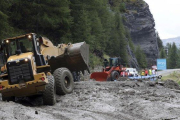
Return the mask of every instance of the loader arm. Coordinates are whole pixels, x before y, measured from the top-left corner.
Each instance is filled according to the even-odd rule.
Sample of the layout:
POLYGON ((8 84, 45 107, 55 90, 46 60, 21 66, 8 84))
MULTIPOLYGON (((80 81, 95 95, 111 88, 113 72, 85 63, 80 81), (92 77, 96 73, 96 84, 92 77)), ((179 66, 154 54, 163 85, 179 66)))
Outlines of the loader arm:
POLYGON ((58 68, 60 67, 64 67, 68 68, 71 72, 75 71, 78 72, 86 70, 90 73, 88 65, 89 61, 89 45, 84 42, 82 42, 74 44, 59 44, 58 46, 54 46, 51 41, 46 38, 42 37, 43 43, 42 41, 41 48, 41 54, 44 55, 45 59, 49 62, 48 63, 51 67, 51 72, 52 72, 58 68))

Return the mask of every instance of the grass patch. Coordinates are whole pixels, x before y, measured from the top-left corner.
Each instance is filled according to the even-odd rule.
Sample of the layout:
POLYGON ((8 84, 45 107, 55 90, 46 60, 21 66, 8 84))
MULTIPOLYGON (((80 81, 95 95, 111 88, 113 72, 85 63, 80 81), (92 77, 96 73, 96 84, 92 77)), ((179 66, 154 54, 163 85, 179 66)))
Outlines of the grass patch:
POLYGON ((168 79, 173 80, 179 84, 180 84, 180 72, 176 71, 173 72, 167 76, 163 76, 162 79, 163 81, 164 79, 164 81, 168 79))

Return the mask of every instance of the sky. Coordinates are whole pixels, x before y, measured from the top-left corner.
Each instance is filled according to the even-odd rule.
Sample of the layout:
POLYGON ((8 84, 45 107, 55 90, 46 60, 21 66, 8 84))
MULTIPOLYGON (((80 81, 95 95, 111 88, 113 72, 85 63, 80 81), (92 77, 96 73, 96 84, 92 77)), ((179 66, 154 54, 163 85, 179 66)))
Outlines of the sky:
POLYGON ((144 0, 145 1, 149 4, 150 10, 155 20, 156 27, 155 27, 157 31, 158 32, 161 39, 165 39, 179 37, 180 35, 180 0, 144 0))

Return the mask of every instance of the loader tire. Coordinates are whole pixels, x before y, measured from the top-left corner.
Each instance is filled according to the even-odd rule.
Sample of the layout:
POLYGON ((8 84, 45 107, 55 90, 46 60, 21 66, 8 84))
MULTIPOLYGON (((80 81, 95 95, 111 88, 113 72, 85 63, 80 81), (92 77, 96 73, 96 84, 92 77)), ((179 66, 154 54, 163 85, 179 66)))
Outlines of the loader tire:
POLYGON ((113 71, 111 74, 111 80, 113 81, 118 79, 120 75, 119 74, 117 71, 113 71))
POLYGON ((43 103, 46 105, 54 105, 56 102, 56 93, 55 95, 56 90, 55 81, 53 76, 52 75, 48 75, 50 76, 47 76, 48 82, 49 82, 46 86, 45 90, 43 94, 43 103))
POLYGON ((55 70, 53 74, 56 82, 56 94, 61 95, 63 95, 68 94, 72 92, 74 88, 74 82, 73 77, 70 71, 66 68, 59 68, 55 70))
POLYGON ((6 102, 13 101, 14 102, 15 101, 15 97, 13 96, 9 97, 5 97, 2 93, 2 101, 8 101, 6 102))

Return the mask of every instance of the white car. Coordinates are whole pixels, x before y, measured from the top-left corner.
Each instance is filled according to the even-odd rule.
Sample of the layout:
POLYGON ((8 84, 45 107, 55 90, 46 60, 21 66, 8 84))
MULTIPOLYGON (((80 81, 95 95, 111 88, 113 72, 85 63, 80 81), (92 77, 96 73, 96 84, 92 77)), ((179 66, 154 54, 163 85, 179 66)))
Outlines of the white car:
POLYGON ((136 68, 126 68, 126 71, 129 72, 129 76, 135 77, 133 76, 138 76, 138 72, 137 72, 136 68))

